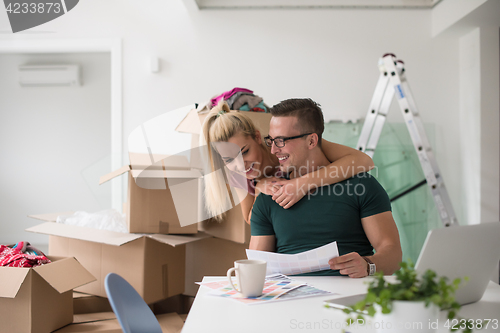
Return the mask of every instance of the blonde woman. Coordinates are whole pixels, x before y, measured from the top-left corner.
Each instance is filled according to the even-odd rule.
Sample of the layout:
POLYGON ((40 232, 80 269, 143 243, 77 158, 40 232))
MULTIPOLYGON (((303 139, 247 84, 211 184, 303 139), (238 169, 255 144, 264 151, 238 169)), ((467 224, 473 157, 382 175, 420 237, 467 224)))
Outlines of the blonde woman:
MULTIPOLYGON (((367 155, 355 149, 327 141, 323 139, 321 145, 323 152, 331 163, 324 169, 315 171, 292 180, 285 180, 279 168, 280 164, 277 157, 271 153, 271 149, 264 143, 262 135, 268 135, 259 131, 249 117, 244 112, 232 111, 225 102, 221 102, 208 113, 203 125, 203 134, 208 147, 210 164, 213 172, 210 177, 205 177, 205 197, 206 207, 210 215, 219 218, 232 206, 227 201, 227 184, 237 188, 244 188, 248 193, 241 201, 241 205, 243 216, 246 222, 250 223, 251 211, 256 197, 260 192, 273 196, 273 199, 285 209, 290 208, 311 190, 315 188, 340 182, 357 174, 371 170, 374 166, 372 159, 367 155)), ((300 139, 296 137, 285 140, 300 139)))

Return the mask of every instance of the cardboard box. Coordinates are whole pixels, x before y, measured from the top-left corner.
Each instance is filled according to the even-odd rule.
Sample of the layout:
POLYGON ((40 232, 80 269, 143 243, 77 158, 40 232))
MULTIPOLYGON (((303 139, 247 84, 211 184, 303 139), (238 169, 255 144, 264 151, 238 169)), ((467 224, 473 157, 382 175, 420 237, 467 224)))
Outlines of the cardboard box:
MULTIPOLYGON (((208 151, 201 134, 202 124, 209 110, 210 101, 195 108, 188 106, 172 112, 191 109, 176 128, 177 132, 191 134, 191 148, 190 152, 181 152, 177 155, 166 156, 160 154, 161 148, 158 142, 167 140, 158 129, 158 123, 165 120, 164 114, 145 123, 143 127, 135 129, 129 136, 129 147, 133 147, 129 154, 131 166, 127 166, 102 178, 101 182, 111 179, 130 170, 129 177, 129 185, 134 178, 137 184, 129 186, 128 203, 133 205, 126 208, 130 216, 130 232, 145 232, 166 233, 163 225, 158 226, 158 220, 169 223, 169 233, 174 233, 171 225, 180 226, 188 226, 194 230, 194 223, 201 222, 197 229, 214 236, 242 244, 250 237, 249 229, 242 215, 239 202, 235 200, 235 206, 227 212, 223 221, 216 221, 210 218, 205 212, 203 198, 203 182, 202 175, 210 172, 207 155, 208 151), (156 186, 164 188, 165 184, 159 176, 155 180, 154 169, 167 171, 182 170, 196 172, 198 179, 167 176, 169 193, 166 198, 148 197, 147 189, 156 186), (157 211, 158 202, 166 202, 175 203, 169 207, 161 219, 157 216, 151 218, 147 215, 157 211), (132 227, 142 218, 144 219, 140 228, 132 227), (174 221, 168 220, 174 211, 178 214, 174 221), (145 220, 149 220, 152 227, 144 225, 145 220), (150 173, 151 177, 146 176, 145 169, 150 173), (189 153, 189 159, 184 157, 189 153), (133 213, 137 209, 137 216, 133 213), (152 181, 153 185, 147 182, 152 181)), ((271 115, 267 113, 256 112, 234 111, 243 113, 253 121, 263 137, 268 134, 271 115)), ((234 189, 231 190, 234 199, 234 189)))
MULTIPOLYGON (((241 244, 248 242, 250 235, 250 227, 245 221, 242 214, 240 204, 236 205, 226 213, 224 219, 220 222, 213 219, 205 219, 203 212, 203 186, 199 186, 199 198, 200 202, 199 207, 200 212, 199 219, 199 230, 218 238, 229 240, 241 244)), ((206 165, 196 165, 207 159, 200 158, 200 150, 206 144, 201 134, 203 121, 204 121, 210 109, 208 105, 210 101, 204 104, 200 104, 197 109, 192 109, 180 123, 176 128, 176 131, 193 134, 193 138, 192 143, 191 166, 200 170, 207 170, 206 165)), ((233 111, 243 113, 251 119, 263 137, 268 136, 271 113, 237 111, 233 111)))
POLYGON ((74 324, 100 321, 116 319, 116 316, 112 310, 110 311, 99 312, 80 314, 74 314, 73 318, 73 322, 74 324))
MULTIPOLYGON (((122 333, 122 330, 118 321, 115 317, 113 313, 96 313, 94 314, 88 314, 84 316, 75 316, 74 323, 54 332, 55 333, 80 333, 84 332, 101 333, 122 333)), ((184 323, 180 316, 175 313, 165 314, 157 315, 156 317, 164 333, 177 333, 181 331, 184 323)))
POLYGON ((188 314, 194 301, 194 297, 182 294, 183 295, 176 295, 150 305, 150 307, 155 315, 169 313, 174 312, 178 314, 188 314))
POLYGON ((222 239, 212 238, 208 238, 192 243, 186 244, 186 278, 185 295, 196 296, 199 286, 194 282, 201 282, 204 276, 226 276, 227 270, 234 266, 234 261, 247 258, 245 250, 248 248, 248 243, 240 244, 222 239))
MULTIPOLYGON (((96 277, 96 281, 75 289, 78 291, 98 296, 107 297, 104 286, 104 280, 107 274, 113 272, 122 276, 132 285, 148 304, 179 294, 184 293, 185 255, 185 244, 199 240, 210 236, 200 233, 196 235, 169 235, 155 234, 149 235, 121 233, 50 222, 47 222, 27 229, 27 231, 50 235, 49 240, 49 254, 54 255, 71 255, 78 259, 84 267, 96 277)), ((48 214, 29 216, 40 220, 54 221, 58 214, 48 214)))
POLYGON ((205 233, 221 239, 228 240, 241 244, 246 244, 247 249, 251 234, 250 225, 245 222, 240 205, 237 205, 227 212, 226 213, 224 218, 221 222, 214 219, 207 219, 199 223, 198 229, 205 233))
POLYGON ((73 308, 72 289, 96 280, 75 258, 49 256, 51 263, 32 268, 0 267, 0 323, 3 332, 17 332, 48 333, 72 322, 73 318, 73 308))
POLYGON ((201 174, 199 170, 193 169, 189 166, 189 162, 185 156, 162 156, 158 155, 150 156, 143 154, 129 154, 132 163, 101 177, 99 185, 128 172, 128 179, 127 202, 124 206, 124 212, 126 216, 129 232, 134 233, 186 234, 195 234, 198 230, 197 225, 192 223, 197 223, 198 195, 198 184, 201 174), (194 222, 186 222, 181 224, 181 220, 194 222), (151 159, 157 160, 154 164, 151 159))
POLYGON ((103 312, 108 312, 112 311, 111 306, 107 298, 78 292, 73 292, 73 314, 83 314, 103 312))
POLYGON ((122 331, 114 313, 111 311, 103 312, 83 314, 76 314, 73 316, 73 320, 72 324, 66 326, 54 332, 55 333, 75 333, 88 332, 111 333, 121 333, 122 331))
POLYGON ((64 327, 54 332, 55 333, 80 333, 84 332, 101 333, 121 333, 123 332, 117 320, 118 319, 109 319, 105 320, 98 320, 81 323, 74 323, 64 327))

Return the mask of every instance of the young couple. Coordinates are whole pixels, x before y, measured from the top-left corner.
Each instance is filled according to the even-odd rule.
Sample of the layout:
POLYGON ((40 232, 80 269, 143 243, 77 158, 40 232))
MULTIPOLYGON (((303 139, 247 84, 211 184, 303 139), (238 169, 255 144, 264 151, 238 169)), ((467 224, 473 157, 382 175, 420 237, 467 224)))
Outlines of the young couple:
MULTIPOLYGON (((398 270, 402 255, 398 231, 392 216, 390 202, 384 189, 367 171, 373 168, 373 162, 367 155, 354 149, 323 140, 324 120, 320 105, 309 99, 288 99, 272 107, 269 133, 261 133, 244 113, 231 111, 224 102, 211 110, 204 123, 203 129, 213 170, 224 177, 226 173, 221 171, 220 159, 230 170, 242 172, 247 180, 249 194, 241 202, 244 217, 251 226, 250 249, 292 254, 306 251, 337 240, 340 257, 329 260, 331 270, 311 273, 317 275, 345 275, 355 278, 370 275, 376 271, 391 274, 398 270), (351 191, 354 186, 359 191, 351 191)), ((227 195, 226 182, 237 187, 239 173, 229 172, 236 175, 224 181, 219 177, 209 177, 205 189, 207 208, 213 216, 222 214, 228 209, 224 199, 227 195)))

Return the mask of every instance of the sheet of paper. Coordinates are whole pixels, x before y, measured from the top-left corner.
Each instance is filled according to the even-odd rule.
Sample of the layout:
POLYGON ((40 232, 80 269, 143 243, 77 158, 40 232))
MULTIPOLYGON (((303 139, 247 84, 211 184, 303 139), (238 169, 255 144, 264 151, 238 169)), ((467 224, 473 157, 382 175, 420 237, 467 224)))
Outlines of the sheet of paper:
POLYGON ((246 251, 248 259, 259 260, 263 260, 267 261, 267 275, 271 274, 278 273, 291 275, 318 271, 330 269, 328 262, 331 258, 339 257, 337 242, 333 242, 320 247, 294 255, 262 251, 252 250, 247 249, 246 251))
MULTIPOLYGON (((232 287, 228 282, 228 280, 217 281, 205 283, 202 282, 197 284, 211 288, 212 290, 208 295, 228 298, 245 304, 260 304, 278 299, 282 295, 295 289, 305 285, 304 283, 295 281, 290 279, 273 279, 266 277, 262 296, 252 297, 245 297, 232 288, 232 287)), ((235 278, 232 278, 234 284, 238 289, 238 286, 235 278)))
MULTIPOLYGON (((304 282, 304 285, 294 289, 284 294, 279 296, 279 298, 275 301, 279 301, 290 300, 300 298, 318 296, 323 296, 328 294, 332 295, 336 295, 339 293, 334 293, 327 291, 319 289, 304 282)), ((292 281, 296 281, 291 279, 287 276, 282 274, 276 273, 278 274, 273 274, 266 277, 267 278, 275 280, 292 281)))
MULTIPOLYGON (((267 276, 262 296, 252 297, 245 298, 231 287, 227 279, 209 282, 195 282, 200 285, 212 289, 212 291, 207 295, 223 297, 245 304, 249 305, 297 299, 306 297, 321 296, 327 295, 332 293, 324 290, 318 289, 303 282, 290 279, 288 276, 280 274, 275 274, 267 276)), ((237 286, 236 278, 232 277, 232 281, 237 286)))

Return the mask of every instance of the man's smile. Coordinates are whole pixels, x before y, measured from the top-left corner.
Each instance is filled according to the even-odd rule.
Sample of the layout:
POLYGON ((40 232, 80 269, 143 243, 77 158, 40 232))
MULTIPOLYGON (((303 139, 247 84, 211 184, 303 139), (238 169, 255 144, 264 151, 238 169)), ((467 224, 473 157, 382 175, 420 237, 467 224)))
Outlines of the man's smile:
POLYGON ((278 159, 280 164, 282 164, 286 162, 288 160, 289 156, 290 155, 277 155, 279 154, 276 155, 278 159))

